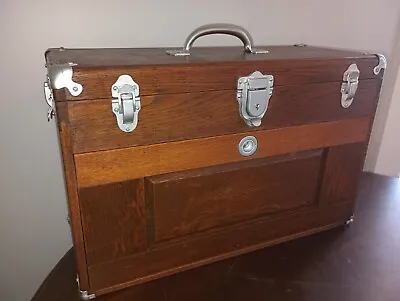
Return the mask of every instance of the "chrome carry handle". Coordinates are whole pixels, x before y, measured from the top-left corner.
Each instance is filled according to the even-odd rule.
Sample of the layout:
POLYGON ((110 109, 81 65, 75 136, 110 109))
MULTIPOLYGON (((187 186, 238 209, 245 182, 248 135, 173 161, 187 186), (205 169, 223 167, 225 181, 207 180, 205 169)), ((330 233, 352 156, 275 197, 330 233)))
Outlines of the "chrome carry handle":
POLYGON ((217 24, 210 24, 202 26, 194 30, 188 37, 185 41, 183 49, 177 50, 167 50, 166 53, 170 55, 177 56, 190 56, 190 50, 194 42, 199 38, 206 35, 217 34, 225 34, 234 36, 238 38, 243 42, 244 46, 244 51, 249 53, 256 54, 264 54, 269 52, 266 50, 253 48, 253 40, 249 32, 244 28, 236 25, 230 24, 219 23, 217 24))

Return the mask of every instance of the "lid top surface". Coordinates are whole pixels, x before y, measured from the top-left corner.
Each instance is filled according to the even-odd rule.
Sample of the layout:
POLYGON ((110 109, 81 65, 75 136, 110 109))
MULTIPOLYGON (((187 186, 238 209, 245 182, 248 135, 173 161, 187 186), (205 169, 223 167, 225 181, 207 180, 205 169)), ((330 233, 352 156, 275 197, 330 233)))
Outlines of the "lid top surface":
POLYGON ((188 64, 193 64, 227 62, 254 61, 279 60, 323 59, 371 58, 374 54, 367 54, 360 52, 345 50, 324 48, 307 46, 303 47, 289 46, 260 46, 256 48, 269 50, 269 54, 252 54, 243 52, 243 47, 200 47, 192 48, 190 56, 177 57, 169 55, 165 51, 171 48, 108 48, 86 49, 77 49, 57 48, 49 49, 46 53, 47 65, 56 65, 72 63, 80 67, 99 67, 155 65, 188 64))

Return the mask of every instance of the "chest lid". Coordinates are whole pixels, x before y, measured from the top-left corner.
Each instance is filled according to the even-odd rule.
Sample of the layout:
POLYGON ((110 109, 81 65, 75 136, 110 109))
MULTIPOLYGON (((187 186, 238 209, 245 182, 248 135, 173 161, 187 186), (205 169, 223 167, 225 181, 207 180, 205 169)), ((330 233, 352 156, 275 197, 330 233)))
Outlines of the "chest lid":
POLYGON ((110 98, 110 88, 121 75, 130 75, 140 87, 141 96, 151 95, 226 90, 236 90, 238 78, 251 74, 256 71, 274 76, 274 86, 299 85, 307 83, 342 82, 344 73, 350 65, 356 63, 360 72, 359 79, 374 79, 381 75, 380 71, 387 65, 383 56, 351 51, 313 47, 304 45, 284 46, 263 46, 255 49, 251 35, 243 28, 227 24, 214 24, 198 28, 188 37, 182 49, 158 48, 104 49, 49 49, 45 54, 48 71, 55 101, 71 101, 110 98), (191 48, 196 39, 202 36, 217 33, 229 34, 238 37, 243 43, 244 47, 211 47, 191 48))

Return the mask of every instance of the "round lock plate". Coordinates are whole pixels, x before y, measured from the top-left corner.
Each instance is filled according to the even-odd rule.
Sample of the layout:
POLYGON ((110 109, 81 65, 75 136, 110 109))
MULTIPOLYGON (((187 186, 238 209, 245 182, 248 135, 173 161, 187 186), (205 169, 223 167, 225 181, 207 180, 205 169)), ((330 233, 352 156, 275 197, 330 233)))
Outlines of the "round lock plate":
POLYGON ((257 139, 253 136, 247 136, 240 141, 238 148, 240 154, 244 156, 250 156, 254 154, 256 152, 258 145, 257 139))

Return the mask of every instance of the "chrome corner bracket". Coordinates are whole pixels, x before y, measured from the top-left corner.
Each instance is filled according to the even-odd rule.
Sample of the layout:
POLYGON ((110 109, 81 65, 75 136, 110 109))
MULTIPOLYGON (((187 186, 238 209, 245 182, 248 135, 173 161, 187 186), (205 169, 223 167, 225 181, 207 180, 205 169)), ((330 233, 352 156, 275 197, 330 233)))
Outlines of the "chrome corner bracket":
POLYGON ((88 291, 84 291, 80 290, 80 284, 79 277, 77 274, 76 280, 79 290, 80 295, 82 300, 91 300, 96 298, 95 294, 89 294, 88 291))
POLYGON ((112 85, 111 89, 112 97, 112 110, 116 117, 118 126, 122 131, 127 132, 131 132, 137 127, 138 121, 138 115, 141 108, 140 98, 140 94, 139 85, 133 80, 131 76, 127 75, 121 75, 116 82, 112 85))
POLYGON ((356 93, 358 88, 360 73, 360 69, 359 71, 357 64, 353 64, 349 66, 349 67, 345 72, 343 78, 343 82, 341 86, 341 95, 342 93, 341 102, 341 106, 344 108, 349 108, 352 104, 356 93))
POLYGON ((248 76, 239 78, 237 84, 237 100, 239 104, 239 113, 241 117, 246 123, 248 126, 257 127, 261 125, 261 121, 267 111, 270 99, 273 93, 274 77, 271 75, 265 75, 258 71, 256 71, 248 76))
POLYGON ((58 89, 67 88, 72 96, 77 96, 81 94, 83 90, 82 85, 73 81, 72 79, 73 71, 72 67, 77 64, 71 63, 67 64, 57 65, 51 65, 47 66, 48 71, 47 80, 44 84, 44 89, 45 99, 49 107, 47 114, 48 122, 55 116, 55 106, 53 93, 53 89, 58 89))
POLYGON ((81 84, 77 83, 72 80, 73 75, 73 71, 72 67, 77 65, 73 63, 67 63, 69 64, 55 65, 51 65, 47 66, 48 70, 48 75, 49 83, 52 89, 58 89, 67 88, 71 95, 75 97, 80 95, 83 91, 83 87, 81 84))
POLYGON ((87 300, 91 300, 96 298, 95 294, 90 294, 86 291, 80 291, 81 299, 86 301, 87 300))
POLYGON ((55 107, 53 94, 52 90, 49 85, 49 80, 45 82, 44 83, 44 91, 46 103, 48 104, 49 108, 47 113, 47 117, 48 123, 55 115, 55 107))
POLYGON ((386 69, 387 67, 387 61, 386 57, 382 54, 376 54, 379 60, 379 64, 375 67, 374 67, 373 71, 375 75, 379 75, 382 69, 386 69))
POLYGON ((349 218, 345 223, 346 227, 347 226, 351 225, 354 221, 354 215, 350 216, 349 218))

